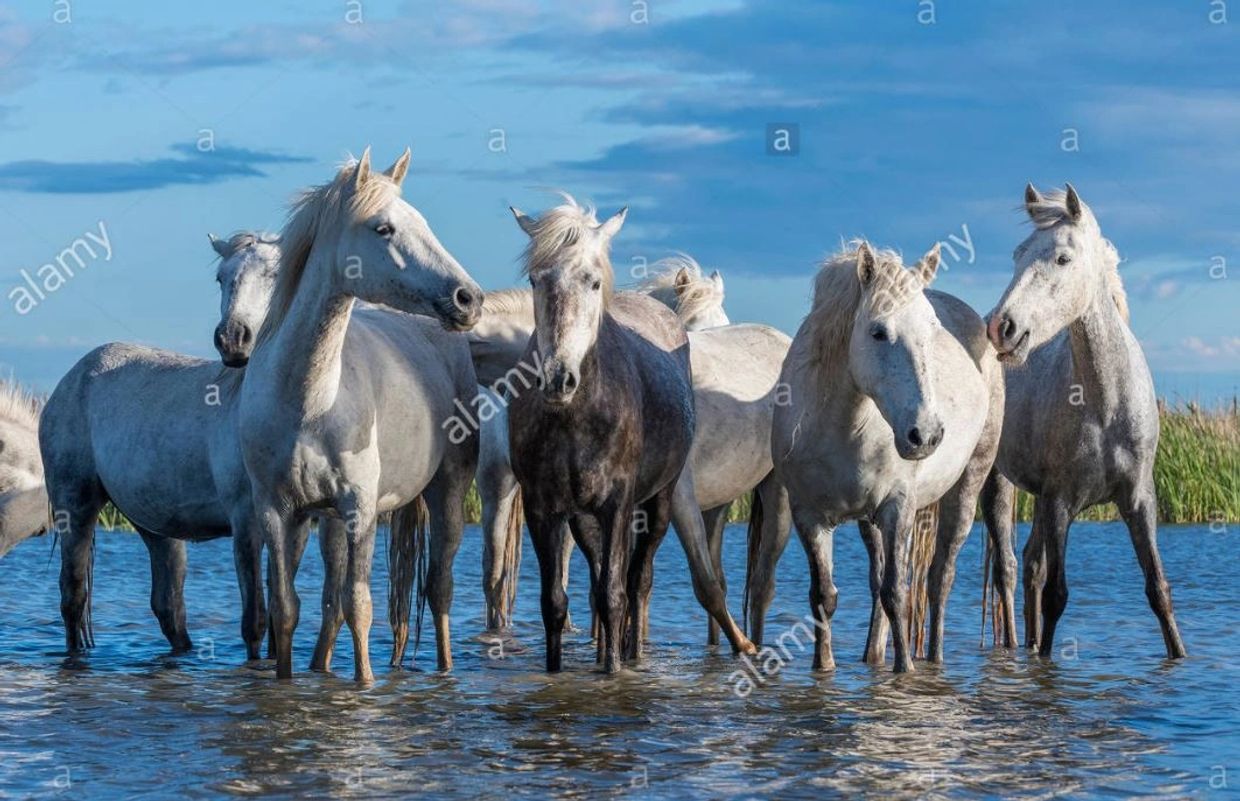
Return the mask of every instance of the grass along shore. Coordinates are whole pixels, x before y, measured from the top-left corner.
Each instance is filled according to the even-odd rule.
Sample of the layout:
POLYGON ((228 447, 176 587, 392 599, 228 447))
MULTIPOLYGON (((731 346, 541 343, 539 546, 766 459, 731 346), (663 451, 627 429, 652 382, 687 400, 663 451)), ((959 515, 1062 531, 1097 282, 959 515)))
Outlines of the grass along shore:
MULTIPOLYGON (((1229 523, 1240 521, 1240 407, 1235 398, 1229 407, 1206 411, 1193 403, 1168 405, 1160 401, 1161 434, 1155 465, 1155 481, 1158 500, 1159 521, 1163 523, 1229 523)), ((1113 503, 1088 508, 1077 519, 1099 521, 1119 520, 1119 515, 1113 503)), ((132 530, 128 522, 110 503, 101 513, 100 524, 106 528, 132 530)), ((481 521, 481 501, 475 486, 471 486, 465 505, 466 521, 475 524, 481 521)), ((733 522, 747 522, 751 501, 747 494, 733 504, 729 519, 733 522)), ((1018 495, 1018 520, 1027 522, 1032 519, 1033 497, 1021 491, 1018 495)))

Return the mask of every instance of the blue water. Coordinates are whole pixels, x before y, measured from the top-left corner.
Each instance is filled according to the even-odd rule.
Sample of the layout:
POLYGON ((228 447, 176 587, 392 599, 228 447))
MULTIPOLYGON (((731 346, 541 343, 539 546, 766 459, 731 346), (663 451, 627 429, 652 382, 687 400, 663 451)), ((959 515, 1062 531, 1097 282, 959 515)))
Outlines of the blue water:
MULTIPOLYGON (((680 545, 670 536, 659 554, 651 623, 652 647, 641 663, 613 678, 596 673, 587 634, 570 637, 562 675, 544 675, 535 560, 527 548, 514 642, 501 649, 481 637, 480 534, 471 526, 456 564, 453 674, 432 673, 434 651, 425 637, 414 670, 389 671, 390 634, 376 623, 371 644, 379 680, 368 690, 353 685, 349 637, 341 636, 334 677, 305 672, 317 630, 320 563, 312 543, 297 581, 303 604, 293 683, 277 684, 271 670, 245 667, 228 541, 191 546, 187 598, 195 652, 172 658, 148 607, 149 570, 141 543, 133 534, 101 533, 97 540, 94 617, 97 646, 82 663, 66 662, 58 609, 57 562, 46 538, 25 543, 0 562, 0 791, 4 798, 393 797, 422 793, 435 797, 857 798, 1092 797, 1224 797, 1240 788, 1240 697, 1237 667, 1236 530, 1163 526, 1160 542, 1189 659, 1168 663, 1125 530, 1116 524, 1077 523, 1072 530, 1068 564, 1071 596, 1054 659, 979 648, 980 538, 976 529, 961 556, 948 622, 947 663, 898 677, 860 663, 869 606, 863 549, 852 526, 836 534, 836 672, 813 674, 808 651, 793 649, 787 666, 743 698, 733 692, 739 663, 725 650, 705 647, 705 616, 693 600, 680 545)), ((780 567, 777 595, 768 624, 768 642, 808 613, 805 558, 794 538, 780 567)), ((732 525, 725 540, 734 613, 743 576, 744 529, 732 525)), ((577 623, 587 622, 584 563, 577 561, 571 598, 577 623)), ((376 608, 383 609, 386 570, 375 569, 376 608)))

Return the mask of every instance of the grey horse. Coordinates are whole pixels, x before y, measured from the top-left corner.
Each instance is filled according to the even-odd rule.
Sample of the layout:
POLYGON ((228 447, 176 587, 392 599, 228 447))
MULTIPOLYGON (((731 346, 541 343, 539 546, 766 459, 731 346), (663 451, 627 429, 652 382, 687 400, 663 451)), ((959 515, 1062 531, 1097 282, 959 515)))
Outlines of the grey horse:
POLYGON ((38 429, 42 402, 13 381, 0 382, 0 558, 23 540, 46 532, 48 522, 48 507, 42 462, 38 446, 38 429))
POLYGON ((1128 326, 1126 300, 1117 270, 1118 252, 1102 235, 1096 217, 1072 187, 1043 195, 1029 184, 1024 203, 1035 229, 1014 252, 1015 275, 989 319, 988 335, 1007 368, 1006 420, 995 468, 983 492, 983 509, 997 549, 994 573, 1005 645, 1015 642, 1014 602, 1015 562, 1012 520, 1014 484, 1036 496, 1032 532, 1024 551, 1026 645, 1048 656, 1068 598, 1065 558, 1068 531, 1075 516, 1089 505, 1114 501, 1126 524, 1144 576, 1147 598, 1160 624, 1169 659, 1187 655, 1173 614, 1170 590, 1156 545, 1156 505, 1153 470, 1159 435, 1159 418, 1152 379, 1139 344, 1128 326))

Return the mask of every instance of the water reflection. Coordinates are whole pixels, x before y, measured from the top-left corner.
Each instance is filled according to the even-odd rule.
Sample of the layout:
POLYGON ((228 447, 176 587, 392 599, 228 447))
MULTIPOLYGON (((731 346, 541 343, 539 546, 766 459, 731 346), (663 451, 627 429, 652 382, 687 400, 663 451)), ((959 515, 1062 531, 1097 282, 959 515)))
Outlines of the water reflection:
MULTIPOLYGON (((0 567, 0 778, 3 796, 149 796, 392 797, 418 792, 444 796, 591 797, 633 794, 705 798, 872 796, 885 798, 1044 797, 1055 795, 1206 795, 1216 767, 1237 754, 1235 671, 1227 641, 1209 634, 1234 627, 1234 610, 1216 601, 1227 571, 1215 557, 1221 535, 1190 528, 1164 533, 1162 542, 1191 659, 1167 663, 1122 530, 1097 525, 1078 541, 1070 567, 1074 598, 1060 633, 1069 650, 1048 661, 1017 651, 979 651, 973 623, 980 591, 976 535, 962 554, 944 667, 919 663, 917 673, 898 677, 858 662, 868 617, 864 554, 856 537, 837 536, 840 606, 834 621, 839 668, 829 675, 811 672, 809 652, 791 648, 788 664, 744 695, 735 693, 737 662, 725 651, 705 647, 703 621, 675 543, 661 550, 649 652, 642 662, 614 677, 593 671, 593 646, 580 631, 567 640, 564 674, 545 676, 532 559, 527 561, 516 632, 500 649, 479 634, 482 622, 476 530, 457 560, 456 672, 446 677, 424 670, 434 657, 426 641, 413 670, 381 672, 374 687, 359 691, 351 682, 349 638, 341 638, 336 677, 301 672, 292 683, 276 683, 271 672, 243 667, 228 543, 211 543, 191 549, 189 612, 195 652, 172 658, 147 607, 145 554, 135 537, 100 536, 95 609, 97 648, 86 657, 66 660, 61 643, 54 563, 19 547, 0 567)), ((768 630, 773 637, 800 620, 806 589, 803 556, 790 548, 768 630)), ((308 660, 318 620, 307 602, 296 645, 299 669, 308 660)), ((298 584, 304 599, 317 595, 317 550, 311 547, 298 584)), ((729 531, 726 557, 735 576, 743 558, 743 531, 729 531)), ((572 606, 584 618, 583 580, 573 589, 572 606)), ((375 629, 375 654, 391 648, 388 633, 375 629)), ((374 581, 381 593, 385 576, 380 565, 374 581)))

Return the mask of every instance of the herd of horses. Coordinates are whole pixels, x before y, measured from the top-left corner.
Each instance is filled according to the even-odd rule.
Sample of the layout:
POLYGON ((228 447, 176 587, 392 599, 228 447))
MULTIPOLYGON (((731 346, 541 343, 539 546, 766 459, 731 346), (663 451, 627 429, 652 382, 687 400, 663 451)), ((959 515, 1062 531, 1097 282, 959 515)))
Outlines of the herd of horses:
POLYGON ((896 672, 913 670, 908 582, 923 580, 929 604, 927 659, 942 661, 945 613, 958 554, 980 505, 992 543, 998 644, 1015 646, 1014 488, 1035 495, 1034 524, 1024 554, 1025 645, 1049 655, 1067 599, 1065 552, 1069 525, 1085 506, 1114 501, 1125 519, 1169 658, 1185 656, 1156 543, 1153 467, 1159 422, 1151 376, 1128 321, 1116 252, 1075 190, 1024 193, 1033 230, 1014 252, 1015 277, 985 321, 962 300, 930 287, 941 262, 937 244, 910 269, 897 253, 856 241, 825 261, 814 280, 812 307, 793 339, 767 325, 731 324, 723 310, 723 280, 682 256, 634 290, 616 289, 608 252, 627 211, 602 221, 571 199, 537 217, 512 210, 528 240, 523 269, 531 288, 483 292, 401 195, 409 152, 383 173, 372 169, 368 152, 298 198, 279 236, 246 233, 215 240, 222 304, 214 341, 223 364, 132 344, 106 344, 81 358, 42 405, 11 385, 0 400, 0 555, 24 538, 50 529, 59 539, 61 609, 70 653, 90 648, 93 542, 100 511, 109 501, 133 523, 151 555, 151 607, 175 652, 190 649, 183 594, 187 541, 231 535, 242 605, 241 630, 249 660, 259 659, 265 638, 279 678, 291 677, 300 603, 292 582, 315 523, 325 568, 319 636, 310 667, 327 672, 342 624, 351 630, 357 681, 373 681, 368 645, 372 616, 370 577, 379 517, 390 514, 390 618, 396 666, 403 663, 414 596, 430 605, 440 670, 451 670, 452 565, 464 532, 464 498, 475 475, 482 499, 487 626, 510 627, 524 517, 538 561, 548 671, 561 669, 571 550, 579 547, 589 566, 598 663, 607 673, 640 656, 648 632, 654 556, 671 524, 685 551, 696 597, 709 616, 711 643, 723 632, 735 653, 757 652, 781 554, 794 526, 807 553, 818 670, 834 667, 830 622, 836 607, 832 536, 839 523, 855 519, 869 556, 872 609, 865 660, 882 665, 890 638, 896 672), (743 629, 728 612, 721 537, 732 501, 752 491, 743 629), (910 578, 913 529, 929 508, 935 510, 928 573, 910 578))

